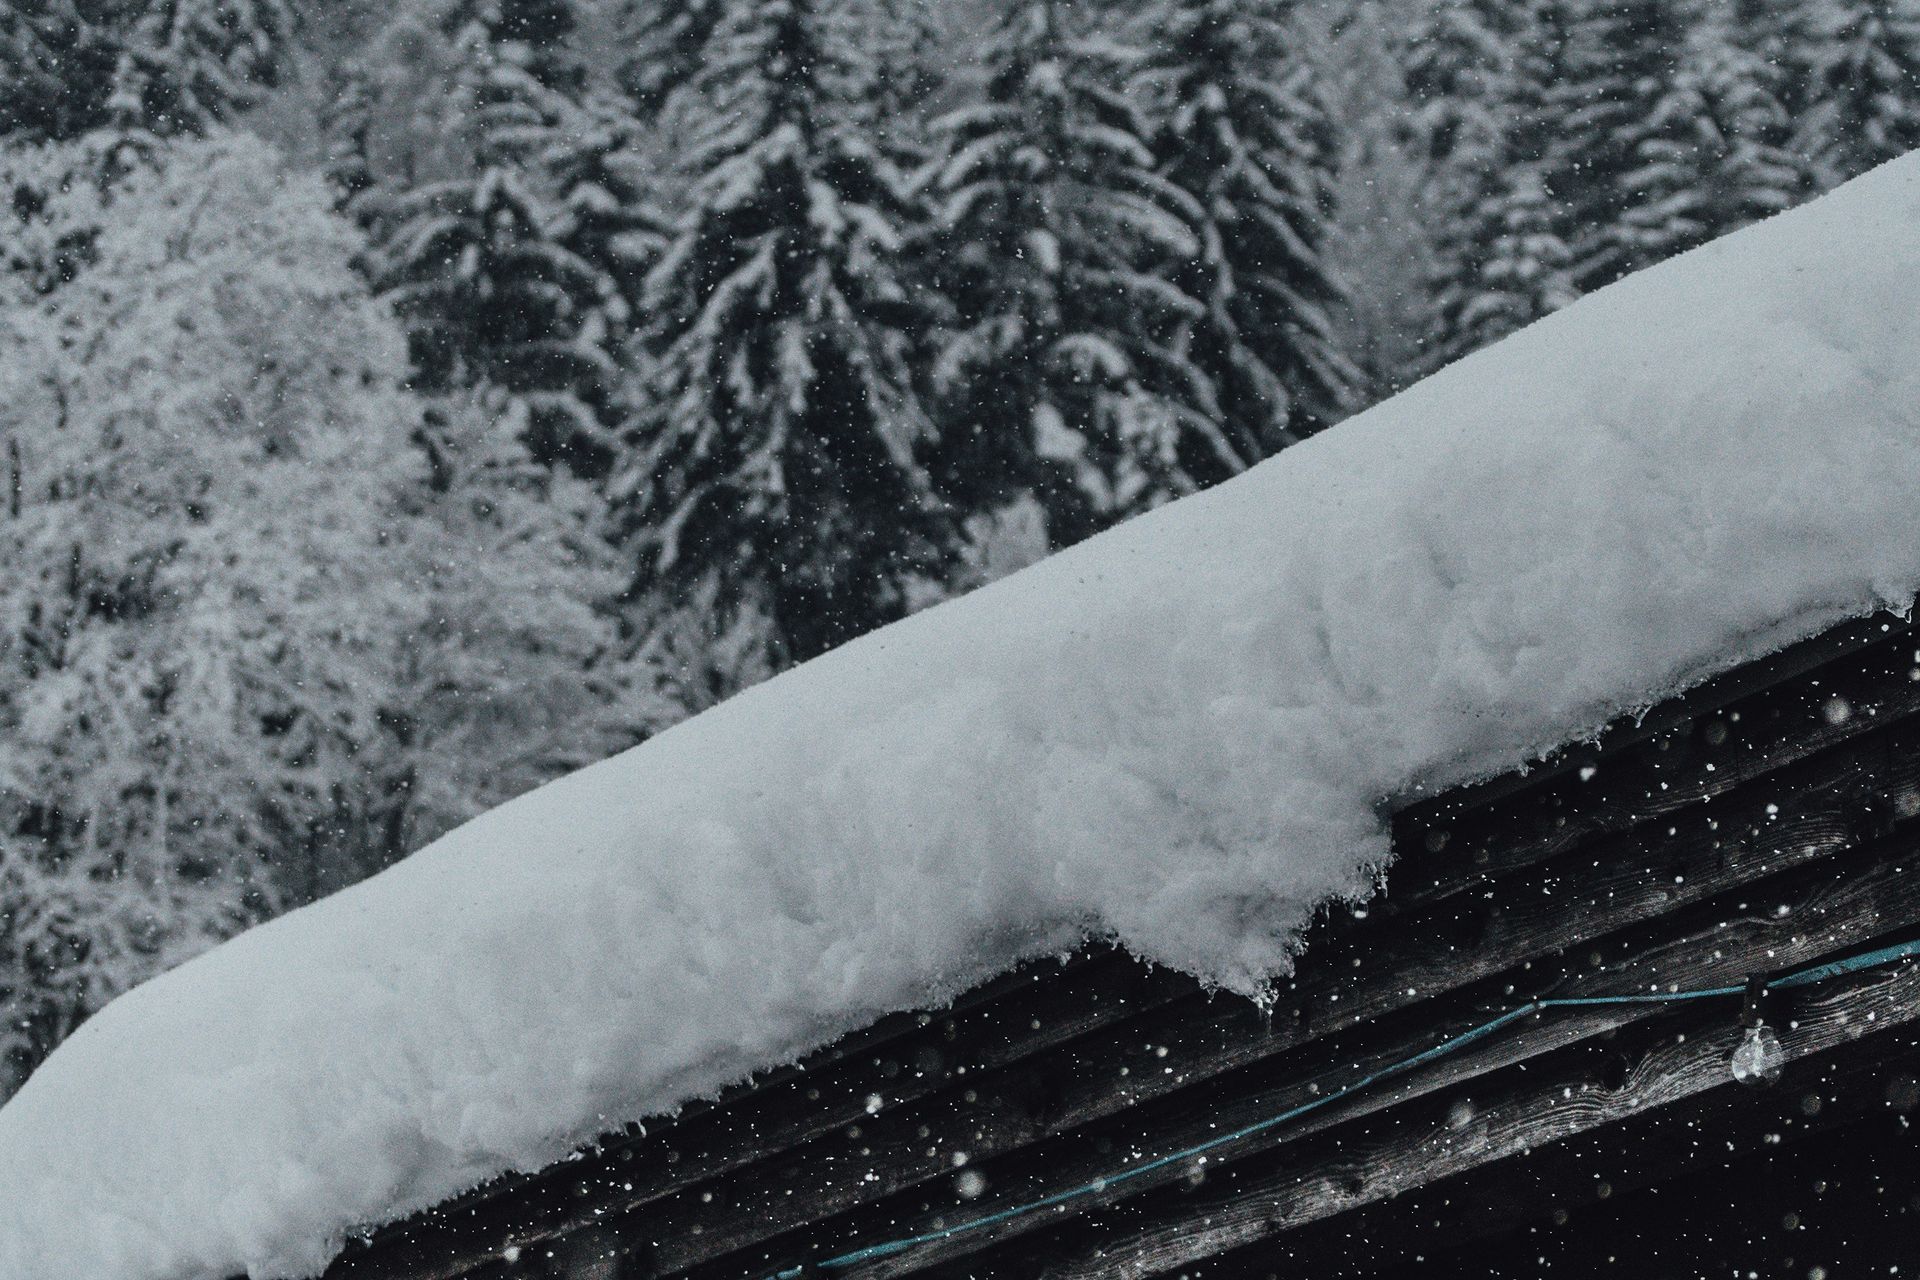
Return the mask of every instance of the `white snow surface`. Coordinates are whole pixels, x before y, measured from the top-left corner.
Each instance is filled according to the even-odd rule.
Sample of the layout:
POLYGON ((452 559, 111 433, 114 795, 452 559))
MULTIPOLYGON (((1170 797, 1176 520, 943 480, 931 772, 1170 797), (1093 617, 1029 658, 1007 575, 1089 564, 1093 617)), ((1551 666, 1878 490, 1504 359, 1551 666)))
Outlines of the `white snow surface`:
POLYGON ((71 1038, 0 1114, 0 1274, 12 1280, 205 1280, 314 1274, 352 1229, 432 1204, 503 1170, 537 1168, 618 1122, 664 1113, 896 1010, 935 1002, 1018 962, 1098 935, 1244 994, 1283 974, 1316 907, 1368 893, 1389 852, 1383 816, 1391 799, 1514 767, 1632 708, 1877 606, 1908 604, 1920 581, 1920 161, 1909 157, 1819 201, 1612 287, 1231 482, 807 664, 630 751, 487 814, 369 882, 251 932, 120 998, 71 1038))

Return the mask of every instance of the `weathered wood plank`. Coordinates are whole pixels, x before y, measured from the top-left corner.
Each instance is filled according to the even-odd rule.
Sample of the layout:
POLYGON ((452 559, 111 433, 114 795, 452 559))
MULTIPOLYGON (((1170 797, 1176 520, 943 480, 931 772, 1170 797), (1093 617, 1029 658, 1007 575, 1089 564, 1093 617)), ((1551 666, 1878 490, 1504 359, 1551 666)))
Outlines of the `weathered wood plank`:
MULTIPOLYGON (((1647 1027, 1639 1038, 1626 1034, 1602 1049, 1586 1046, 1536 1061, 1474 1091, 1470 1114, 1445 1095, 1422 1101, 1367 1124, 1240 1172, 1214 1174, 1221 1187, 1187 1199, 1173 1219, 1123 1237, 1095 1221, 1082 1225, 1059 1259, 1048 1249, 1046 1273, 1055 1280, 1100 1276, 1144 1280, 1234 1249, 1272 1240, 1281 1234, 1497 1161, 1519 1158, 1551 1144, 1707 1093, 1737 1094, 1727 1064, 1742 1031, 1723 1011, 1680 1009, 1647 1027)), ((1910 966, 1888 974, 1839 981, 1798 1004, 1796 1025, 1781 1035, 1790 1060, 1811 1058, 1920 1021, 1920 970, 1910 966)))
POLYGON ((1480 798, 1473 787, 1402 808, 1393 821, 1396 849, 1445 851, 1449 857, 1400 862, 1393 878, 1397 894, 1418 883, 1423 902, 1466 890, 1602 834, 1641 824, 1729 793, 1879 725, 1891 725, 1920 711, 1913 630, 1903 622, 1878 643, 1775 687, 1722 703, 1712 686, 1691 697, 1648 717, 1649 725, 1617 725, 1598 743, 1574 746, 1539 769, 1495 780, 1496 795, 1480 798))
MULTIPOLYGON (((1146 1159, 1189 1146, 1264 1116, 1277 1113, 1461 1031, 1518 1001, 1495 988, 1476 993, 1480 1003, 1449 1009, 1445 1016, 1369 1026, 1319 1047, 1318 1057, 1277 1061, 1268 1071, 1234 1082, 1231 1089, 1182 1095, 1168 1105, 1125 1112, 1119 1125, 1081 1134, 1069 1143, 1019 1153, 1012 1164, 984 1166, 993 1192, 970 1206, 947 1194, 939 1212, 910 1216, 891 1203, 882 1212, 845 1219, 818 1249, 939 1227, 1089 1181, 1125 1165, 1124 1152, 1146 1159)), ((1713 903, 1680 935, 1659 937, 1655 921, 1639 931, 1651 937, 1626 940, 1597 966, 1576 955, 1554 966, 1538 965, 1524 994, 1608 994, 1658 983, 1691 986, 1726 982, 1729 974, 1807 962, 1872 931, 1909 919, 1920 928, 1920 890, 1900 858, 1841 877, 1799 873, 1799 884, 1777 883, 1777 893, 1743 916, 1721 919, 1713 903), (1776 911, 1776 898, 1793 905, 1785 915, 1776 911)), ((1248 1150, 1288 1143, 1442 1086, 1652 1016, 1641 1010, 1609 1010, 1577 1017, 1549 1016, 1525 1032, 1484 1046, 1246 1144, 1248 1150)), ((1045 1226, 1045 1219, 1030 1218, 912 1254, 914 1266, 929 1258, 960 1255, 1045 1226)), ((1181 1181, 1180 1170, 1165 1170, 1125 1189, 1126 1196, 1181 1181)), ((746 1274, 761 1261, 749 1265, 699 1274, 746 1274)))
POLYGON ((617 1142, 593 1157, 503 1186, 490 1187, 383 1235, 368 1247, 345 1253, 328 1271, 329 1280, 452 1280, 506 1249, 530 1250, 561 1234, 597 1222, 610 1211, 723 1177, 771 1152, 838 1132, 866 1118, 869 1097, 918 1097, 1008 1059, 1047 1052, 1088 1030, 1195 993, 1196 983, 1170 971, 1148 969, 1109 949, 1094 962, 1065 967, 1048 961, 1030 967, 1016 984, 998 984, 998 996, 934 1014, 907 1015, 914 1032, 837 1055, 825 1068, 790 1071, 778 1085, 756 1089, 732 1106, 706 1105, 695 1117, 659 1125, 659 1136, 617 1142), (1077 999, 1064 1007, 1050 980, 1072 984, 1077 999))
MULTIPOLYGON (((1637 1259, 1671 1261, 1676 1247, 1687 1257, 1757 1222, 1749 1210, 1797 1179, 1808 1201, 1775 1200, 1786 1209, 1809 1209, 1819 1196, 1873 1176, 1873 1161, 1897 1158, 1877 1172, 1891 1176, 1900 1195, 1920 1207, 1920 1130, 1910 1123, 1920 1101, 1920 1029, 1908 1027, 1795 1064, 1773 1090, 1715 1090, 1422 1186, 1182 1271, 1211 1280, 1310 1274, 1332 1280, 1402 1280, 1417 1257, 1419 1275, 1536 1280, 1544 1274, 1582 1275, 1635 1260, 1621 1246, 1650 1230, 1655 1244, 1637 1259)), ((1817 1256, 1783 1267, 1800 1242, 1740 1235, 1763 1274, 1803 1276, 1817 1256)), ((1907 1256, 1884 1260, 1907 1262, 1920 1239, 1908 1223, 1907 1256)), ((1832 1214, 1818 1213, 1825 1226, 1845 1228, 1849 1218, 1832 1214)), ((1677 1275, 1733 1274, 1716 1268, 1679 1271, 1677 1275)), ((1702 1255, 1731 1267, 1740 1256, 1702 1255)), ((1799 1229, 1817 1216, 1794 1214, 1799 1229)), ((1783 1226, 1777 1210, 1766 1226, 1783 1226)))
POLYGON ((1778 722, 1776 738, 1755 743, 1756 750, 1768 750, 1771 741, 1793 737, 1795 724, 1818 736, 1824 690, 1845 693, 1844 686, 1862 684, 1886 689, 1886 679, 1920 667, 1920 612, 1909 616, 1884 612, 1838 625, 1805 641, 1715 677, 1639 713, 1618 716, 1589 741, 1571 743, 1530 766, 1478 782, 1434 793, 1421 786, 1396 799, 1395 809, 1418 825, 1445 825, 1467 812, 1495 813, 1514 792, 1532 792, 1566 773, 1596 762, 1603 755, 1623 756, 1636 746, 1707 731, 1716 718, 1735 728, 1755 706, 1766 708, 1765 720, 1778 722))

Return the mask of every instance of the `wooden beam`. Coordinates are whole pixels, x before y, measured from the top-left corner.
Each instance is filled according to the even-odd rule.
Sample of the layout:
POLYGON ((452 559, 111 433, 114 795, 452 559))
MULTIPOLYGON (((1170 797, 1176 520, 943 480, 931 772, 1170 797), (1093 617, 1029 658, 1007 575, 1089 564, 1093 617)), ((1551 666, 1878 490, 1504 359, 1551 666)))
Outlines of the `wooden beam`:
MULTIPOLYGON (((1089 1218, 1044 1246, 1022 1244, 1023 1271, 1062 1280, 1099 1276, 1146 1280, 1237 1249, 1270 1242, 1292 1231, 1497 1162, 1525 1159, 1543 1148, 1712 1093, 1739 1114, 1745 1087, 1733 1082, 1727 1063, 1743 1031, 1724 1011, 1683 1007, 1605 1045, 1583 1045, 1535 1060, 1466 1091, 1444 1093, 1286 1151, 1210 1174, 1201 1194, 1161 1193, 1157 1201, 1089 1218)), ((1808 996, 1797 1008, 1797 1024, 1782 1036, 1789 1059, 1799 1062, 1850 1049, 1859 1040, 1912 1027, 1920 1018, 1920 968, 1909 966, 1896 972, 1843 980, 1808 996)), ((847 1273, 862 1280, 928 1269, 898 1262, 847 1273)), ((1895 1061, 1909 1068, 1918 1062, 1910 1039, 1889 1037, 1895 1061)), ((969 1269, 992 1274, 992 1263, 972 1258, 969 1269)), ((932 1274, 961 1274, 950 1266, 932 1274)))
MULTIPOLYGON (((1719 1266, 1765 1261, 1761 1274, 1803 1277, 1814 1261, 1788 1233, 1820 1223, 1829 1229, 1875 1225, 1876 1214, 1835 1213, 1821 1198, 1896 1193, 1905 1203, 1895 1209, 1920 1209, 1920 1132, 1910 1121, 1920 1102, 1920 1032, 1909 1026, 1792 1065, 1772 1090, 1715 1090, 1417 1188, 1185 1270, 1212 1280, 1310 1273, 1331 1280, 1399 1280, 1411 1270, 1426 1278, 1627 1274, 1636 1263, 1672 1263, 1676 1254, 1716 1264, 1677 1275, 1732 1274, 1719 1266)), ((1912 1214, 1910 1220, 1891 1261, 1912 1262, 1912 1214)), ((1651 1266, 1640 1275, 1670 1274, 1651 1266)))
MULTIPOLYGON (((1415 816, 1428 812, 1444 824, 1447 815, 1494 809, 1505 798, 1592 763, 1605 754, 1622 755, 1636 745, 1686 737, 1715 719, 1737 718, 1754 705, 1768 705, 1771 713, 1798 700, 1805 709, 1823 717, 1826 699, 1819 691, 1863 679, 1876 684, 1880 676, 1920 667, 1920 649, 1913 648, 1920 631, 1920 615, 1885 612, 1843 622, 1811 638, 1707 680, 1681 694, 1639 711, 1631 709, 1613 719, 1587 741, 1570 743, 1529 766, 1478 782, 1439 791, 1417 785, 1406 795, 1395 798, 1395 810, 1415 816)), ((1806 728, 1817 735, 1820 727, 1808 717, 1806 728)))
POLYGON ((1392 878, 1396 897, 1417 883, 1425 902, 1474 888, 1576 845, 1714 800, 1868 732, 1912 717, 1920 708, 1913 631, 1906 625, 1872 648, 1849 653, 1843 661, 1724 704, 1689 696, 1686 716, 1669 707, 1659 717, 1665 729, 1621 724, 1595 743, 1576 745, 1540 768, 1496 779, 1496 795, 1482 796, 1472 787, 1403 808, 1394 818, 1394 847, 1404 855, 1392 878), (1404 856, 1419 850, 1447 856, 1421 859, 1404 856))
MULTIPOLYGON (((1920 890, 1900 859, 1839 877, 1803 872, 1742 916, 1719 917, 1712 903, 1681 932, 1658 935, 1663 922, 1650 922, 1594 966, 1582 954, 1511 975, 1535 983, 1503 998, 1500 982, 1478 990, 1470 1000, 1362 1028, 1206 1090, 1182 1092, 1161 1103, 1122 1112, 1110 1126, 1096 1126, 1049 1145, 1013 1150, 1003 1162, 978 1164, 993 1191, 973 1203, 961 1200, 944 1186, 924 1213, 890 1198, 865 1213, 833 1216, 829 1196, 810 1198, 818 1217, 789 1244, 698 1269, 699 1276, 746 1275, 768 1261, 791 1261, 804 1236, 815 1256, 879 1239, 930 1230, 1037 1198, 1127 1166, 1127 1152, 1149 1160, 1338 1089, 1343 1083, 1404 1058, 1535 994, 1599 994, 1646 988, 1650 980, 1692 986, 1727 982, 1729 974, 1811 961, 1872 932, 1920 921, 1920 890)), ((1502 1038, 1246 1144, 1248 1150, 1278 1146, 1567 1043, 1616 1030, 1651 1015, 1631 1008, 1575 1017, 1551 1016, 1514 1037, 1502 1038)), ((915 1261, 965 1253, 1045 1227, 1045 1218, 1025 1218, 913 1254, 915 1261)), ((1116 1201, 1183 1180, 1183 1171, 1169 1168, 1075 1207, 1116 1201)), ((670 1242, 677 1220, 647 1216, 632 1224, 670 1242)), ((662 1252, 663 1267, 696 1253, 696 1246, 685 1241, 662 1252)))

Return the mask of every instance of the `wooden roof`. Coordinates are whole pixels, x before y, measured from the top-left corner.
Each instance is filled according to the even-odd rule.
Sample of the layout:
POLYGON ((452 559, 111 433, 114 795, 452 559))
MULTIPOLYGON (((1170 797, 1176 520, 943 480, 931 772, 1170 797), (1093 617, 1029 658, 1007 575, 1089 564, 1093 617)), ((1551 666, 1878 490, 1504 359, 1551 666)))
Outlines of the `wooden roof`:
POLYGON ((1771 1090, 1736 1085, 1727 1063, 1742 1034, 1739 999, 1547 1010, 1365 1090, 1343 1090, 1534 999, 1725 986, 1920 936, 1920 877, 1910 870, 1920 820, 1920 650, 1909 622, 1887 616, 1849 625, 1700 688, 1524 774, 1400 805, 1392 818, 1399 860, 1376 901, 1324 917, 1271 1012, 1099 946, 1007 976, 946 1007, 897 1017, 667 1121, 632 1127, 575 1160, 498 1183, 354 1244, 327 1274, 336 1280, 697 1277, 756 1280, 799 1265, 866 1280, 897 1276, 1393 1275, 1414 1259, 1436 1274, 1535 1274, 1548 1258, 1660 1259, 1741 1241, 1790 1261, 1809 1230, 1851 1240, 1919 1240, 1920 1177, 1904 1115, 1920 1102, 1920 965, 1889 965, 1784 992, 1773 1000, 1790 1066, 1771 1090), (1772 1201, 1842 1205, 1796 1218, 1794 1242, 1776 1247, 1742 1224, 1772 1201), (1318 1099, 1318 1111, 1116 1183, 1114 1176, 1318 1099), (817 1266, 852 1250, 967 1225, 967 1229, 852 1265, 817 1266), (1748 1186, 1708 1214, 1702 1186, 1748 1186), (1105 1179, 1105 1187, 1040 1210, 1022 1208, 1105 1179), (1844 1166, 1852 1193, 1825 1200, 1844 1166))

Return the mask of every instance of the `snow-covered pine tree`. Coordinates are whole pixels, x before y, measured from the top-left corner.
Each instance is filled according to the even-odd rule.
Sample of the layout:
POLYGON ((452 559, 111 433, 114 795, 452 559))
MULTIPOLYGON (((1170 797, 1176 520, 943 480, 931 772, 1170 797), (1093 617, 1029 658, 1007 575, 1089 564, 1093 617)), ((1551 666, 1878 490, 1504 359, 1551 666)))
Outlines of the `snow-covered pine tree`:
POLYGON ((933 364, 943 421, 932 462, 942 494, 964 514, 994 512, 1029 494, 1041 503, 1051 545, 1065 546, 1191 486, 1178 475, 1182 433, 1216 431, 1205 389, 1191 379, 1192 367, 1162 340, 1204 309, 1153 269, 1198 256, 1193 201, 1159 174, 1148 123, 1123 89, 1132 69, 1121 53, 1094 36, 1069 29, 1070 14, 1054 0, 1009 6, 984 44, 990 75, 983 101, 951 111, 934 125, 943 157, 933 181, 938 202, 931 267, 954 318, 933 364))
POLYGON ((951 49, 958 39, 956 22, 967 22, 969 14, 923 0, 861 0, 870 7, 878 78, 877 99, 887 121, 903 128, 927 124, 927 107, 954 84, 951 49))
POLYGON ((1474 174, 1493 164, 1493 153, 1505 131, 1507 103, 1513 91, 1515 44, 1526 24, 1528 5, 1507 0, 1456 0, 1452 3, 1436 4, 1417 15, 1405 41, 1403 55, 1407 111, 1403 127, 1412 149, 1444 173, 1474 174))
POLYGON ((1564 24, 1565 39, 1557 77, 1547 83, 1543 104, 1554 119, 1547 188, 1566 208, 1575 284, 1587 293, 1646 263, 1637 256, 1636 244, 1650 234, 1680 236, 1685 228, 1626 231, 1628 208, 1667 209, 1670 192, 1638 188, 1647 147, 1661 132, 1670 133, 1685 126, 1656 112, 1676 78, 1689 24, 1692 0, 1563 0, 1542 6, 1536 17, 1554 27, 1564 24))
POLYGON ((389 683, 376 781, 356 792, 345 881, 369 873, 472 817, 540 784, 625 748, 691 713, 691 707, 668 696, 648 653, 628 657, 614 609, 627 577, 620 556, 604 537, 604 506, 594 484, 544 465, 485 394, 469 393, 436 399, 415 417, 414 440, 426 457, 424 484, 408 473, 394 486, 400 580, 419 597, 413 613, 401 615, 413 643, 381 672, 389 683))
POLYGON ((618 25, 626 54, 618 71, 622 87, 645 118, 657 118, 674 95, 697 78, 707 46, 728 13, 728 0, 622 0, 618 25))
POLYGON ((1735 44, 1768 65, 1775 75, 1775 94, 1791 119, 1798 121, 1810 105, 1809 95, 1812 88, 1807 35, 1813 11, 1827 0, 1729 0, 1712 8, 1724 11, 1724 20, 1734 33, 1735 44))
POLYGON ((1336 348, 1330 312, 1342 295, 1321 251, 1337 149, 1311 67, 1291 54, 1282 0, 1160 0, 1142 32, 1150 52, 1143 70, 1159 115, 1158 144, 1165 177, 1186 195, 1191 234, 1201 253, 1164 264, 1169 277, 1182 292, 1204 305, 1204 314, 1182 324, 1177 346, 1205 388, 1216 432, 1187 431, 1180 442, 1179 470, 1200 487, 1226 478, 1341 416, 1360 373, 1336 348))
POLYGON ((598 376, 582 383, 581 394, 602 424, 615 422, 614 389, 619 379, 615 361, 625 346, 636 315, 645 274, 665 246, 665 215, 658 206, 648 159, 637 150, 635 135, 638 125, 631 101, 615 89, 592 91, 570 109, 560 129, 547 131, 536 164, 556 210, 549 234, 560 248, 592 273, 593 300, 583 313, 578 344, 602 363, 598 376))
POLYGON ((116 42, 102 22, 104 6, 97 0, 48 0, 38 5, 12 4, 0 6, 0 137, 34 142, 75 137, 104 125, 119 55, 116 42))
POLYGON ((327 68, 327 88, 319 127, 325 152, 324 172, 336 191, 340 210, 347 211, 378 185, 372 154, 371 133, 377 97, 362 66, 344 61, 327 68))
POLYGON ((1738 12, 1731 6, 1713 6, 1699 16, 1687 33, 1677 66, 1655 103, 1638 144, 1637 163, 1623 178, 1629 195, 1616 233, 1621 266, 1628 271, 1652 264, 1795 204, 1807 189, 1805 167, 1790 150, 1790 122, 1778 96, 1782 72, 1756 49, 1744 46, 1738 12))
POLYGON ((1790 67, 1781 59, 1776 11, 1784 9, 1789 16, 1799 0, 1735 0, 1730 6, 1710 8, 1709 71, 1704 75, 1725 150, 1710 177, 1708 204, 1716 235, 1743 226, 1798 203, 1815 193, 1816 167, 1795 145, 1794 116, 1802 100, 1790 67))
POLYGON ((930 429, 911 378, 909 354, 926 312, 901 271, 905 224, 913 215, 906 181, 871 139, 874 84, 856 13, 841 0, 734 0, 707 50, 695 87, 705 108, 701 136, 686 161, 696 184, 669 246, 649 275, 645 293, 650 401, 615 493, 636 543, 642 589, 687 599, 708 588, 724 606, 764 609, 791 660, 804 660, 904 614, 912 581, 942 568, 946 535, 917 455, 930 429))
POLYGON ((137 98, 137 126, 161 137, 199 133, 254 104, 263 90, 275 84, 298 26, 298 15, 289 0, 146 0, 125 44, 116 92, 137 98))
POLYGON ((362 204, 377 231, 376 273, 409 324, 420 386, 433 393, 480 385, 496 393, 504 410, 521 418, 527 444, 542 462, 588 474, 605 469, 612 434, 595 409, 609 362, 597 316, 603 295, 594 268, 554 235, 563 218, 539 164, 576 116, 584 72, 566 50, 574 19, 566 0, 462 0, 444 19, 457 59, 453 93, 465 108, 468 170, 446 179, 395 191, 362 204))
POLYGON ((1431 146, 1417 144, 1417 132, 1407 125, 1413 108, 1403 89, 1408 53, 1398 0, 1343 0, 1338 5, 1310 6, 1296 14, 1295 27, 1303 32, 1303 55, 1314 61, 1340 146, 1335 192, 1323 242, 1334 277, 1345 284, 1345 303, 1333 311, 1338 347, 1363 373, 1355 398, 1356 408, 1397 392, 1418 376, 1425 347, 1434 329, 1428 284, 1433 278, 1441 211, 1454 206, 1442 197, 1431 146))
MULTIPOLYGON (((455 0, 440 16, 441 30, 456 42, 469 41, 483 43, 496 59, 511 64, 551 93, 578 94, 586 82, 586 70, 569 43, 578 26, 573 0, 455 0)), ((507 87, 495 81, 496 90, 504 93, 507 87)))
POLYGON ((101 128, 115 127, 157 137, 199 133, 253 105, 279 76, 298 22, 287 0, 38 0, 34 3, 0 6, 0 136, 18 134, 34 141, 69 139, 101 128))
POLYGON ((1878 164, 1920 146, 1920 0, 1819 0, 1806 6, 1796 38, 1797 58, 1804 60, 1809 78, 1809 106, 1797 150, 1813 157, 1822 189, 1836 185, 1878 164))
POLYGON ((1505 38, 1504 73, 1491 114, 1499 122, 1473 158, 1441 191, 1442 226, 1438 237, 1437 274, 1432 286, 1437 330, 1428 346, 1427 370, 1439 368, 1554 311, 1577 297, 1566 215, 1551 186, 1556 117, 1550 99, 1559 78, 1565 35, 1557 0, 1536 0, 1505 38))
POLYGON ((1488 172, 1472 217, 1462 224, 1466 243, 1449 245, 1452 269, 1436 309, 1442 329, 1432 349, 1432 368, 1438 368, 1489 344, 1574 301, 1579 296, 1571 277, 1572 258, 1566 243, 1562 220, 1539 167, 1521 164, 1488 172))

